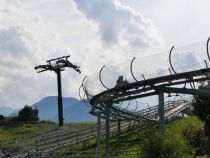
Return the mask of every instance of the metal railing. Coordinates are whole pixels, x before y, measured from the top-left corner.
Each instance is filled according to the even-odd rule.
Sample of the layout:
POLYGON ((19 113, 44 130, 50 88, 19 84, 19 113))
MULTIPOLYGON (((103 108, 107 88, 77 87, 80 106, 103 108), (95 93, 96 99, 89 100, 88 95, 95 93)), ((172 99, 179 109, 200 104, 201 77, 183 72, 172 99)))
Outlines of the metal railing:
MULTIPOLYGON (((11 140, 11 142, 4 143, 7 144, 7 145, 13 143, 13 145, 17 147, 18 152, 16 157, 21 157, 34 154, 38 155, 42 153, 48 153, 59 149, 66 146, 71 146, 71 145, 80 143, 94 139, 97 137, 97 129, 96 125, 92 125, 92 126, 82 128, 75 130, 68 130, 64 129, 52 132, 48 132, 35 137, 30 137, 25 139, 17 140, 11 140)), ((174 102, 170 101, 165 103, 165 116, 166 118, 171 117, 178 112, 179 112, 185 109, 189 103, 184 100, 179 100, 174 102)), ((143 116, 152 119, 158 120, 158 106, 155 106, 135 112, 137 116, 138 115, 143 116)), ((114 122, 110 127, 110 131, 112 134, 116 134, 118 129, 117 125, 114 122)), ((123 122, 121 125, 121 129, 126 129, 126 128, 130 127, 133 122, 123 122)), ((105 131, 104 124, 101 130, 101 135, 103 136, 105 135, 105 131)), ((4 144, 0 144, 2 148, 2 146, 4 144)))
MULTIPOLYGON (((32 157, 37 158, 98 158, 100 156, 101 158, 105 157, 105 151, 100 151, 100 153, 99 153, 96 151, 70 151, 70 152, 63 154, 54 152, 49 154, 41 155, 36 154, 32 155, 32 157)), ((111 151, 110 154, 110 158, 137 158, 141 157, 142 153, 138 150, 128 150, 130 151, 122 150, 118 150, 116 151, 111 151)))
MULTIPOLYGON (((36 140, 36 147, 35 152, 40 153, 44 152, 48 152, 56 150, 62 147, 63 147, 79 143, 90 140, 96 138, 97 134, 97 129, 95 126, 91 126, 93 127, 84 128, 77 130, 71 131, 48 137, 41 137, 36 140)), ((116 125, 114 124, 112 124, 110 128, 110 132, 114 133, 113 134, 117 132, 118 129, 116 125)), ((123 129, 128 128, 130 123, 126 123, 128 122, 121 124, 121 129, 123 129)), ((101 134, 102 136, 105 135, 105 130, 104 126, 101 130, 101 134)))

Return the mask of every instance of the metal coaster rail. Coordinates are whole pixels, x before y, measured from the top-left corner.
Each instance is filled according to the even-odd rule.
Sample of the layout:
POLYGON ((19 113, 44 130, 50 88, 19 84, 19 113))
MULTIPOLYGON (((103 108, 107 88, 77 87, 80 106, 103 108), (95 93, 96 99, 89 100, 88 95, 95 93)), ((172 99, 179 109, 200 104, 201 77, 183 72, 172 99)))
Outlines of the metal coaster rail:
MULTIPOLYGON (((64 130, 52 132, 47 132, 46 134, 42 134, 36 138, 35 144, 27 143, 23 146, 24 148, 19 154, 11 156, 14 157, 24 157, 30 155, 37 154, 41 154, 53 151, 63 147, 69 146, 94 139, 96 139, 97 135, 97 128, 95 125, 90 127, 81 128, 77 130, 64 130)), ((147 108, 136 112, 136 115, 139 115, 143 117, 147 118, 152 121, 158 121, 158 106, 152 106, 154 107, 147 108), (145 116, 145 114, 149 114, 145 116)), ((173 101, 167 102, 165 103, 165 107, 166 119, 168 119, 167 113, 171 110, 175 109, 182 103, 189 103, 184 100, 179 100, 177 101, 173 101)), ((110 133, 114 133, 118 132, 118 127, 116 124, 112 124, 110 128, 110 133)), ((119 125, 121 126, 121 130, 125 129, 129 127, 131 123, 136 123, 134 122, 126 122, 119 125)), ((132 120, 131 115, 127 114, 122 120, 132 120)), ((106 131, 105 127, 101 128, 101 135, 105 135, 106 131)), ((142 123, 147 122, 145 119, 141 119, 143 120, 138 120, 138 122, 141 121, 142 123)), ((120 109, 117 110, 121 111, 120 109)), ((175 111, 172 112, 175 113, 175 111)), ((114 117, 113 120, 115 120, 114 117)), ((24 142, 21 143, 24 144, 24 142)))
MULTIPOLYGON (((37 155, 39 153, 41 154, 53 151, 66 146, 70 146, 74 144, 80 143, 84 141, 89 141, 87 140, 95 139, 97 136, 97 129, 94 125, 93 127, 84 128, 80 130, 74 131, 72 131, 68 133, 63 133, 53 136, 40 138, 36 143, 37 147, 36 151, 37 155)), ((175 112, 174 108, 179 110, 178 106, 183 103, 186 103, 186 105, 189 103, 184 100, 178 100, 180 101, 170 102, 166 102, 168 103, 165 108, 166 118, 167 120, 169 117, 169 115, 167 115, 168 111, 171 115, 170 110, 172 110, 174 114, 175 112)), ((153 112, 149 115, 148 116, 155 121, 158 121, 158 107, 156 106, 150 108, 141 110, 137 112, 139 114, 137 115, 142 115, 151 111, 152 108, 154 112, 153 112)), ((121 124, 121 130, 128 128, 132 122, 127 122, 123 124, 121 124)), ((119 128, 115 125, 110 127, 110 132, 112 133, 116 133, 118 129, 119 128)), ((101 135, 105 135, 107 129, 103 128, 101 130, 101 135)))
MULTIPOLYGON (((91 92, 91 86, 88 87, 84 86, 84 79, 82 85, 83 89, 86 96, 86 100, 90 103, 94 116, 101 117, 97 114, 102 114, 106 121, 106 158, 110 158, 110 129, 109 125, 110 119, 114 119, 118 121, 124 120, 155 122, 159 121, 160 133, 161 137, 165 136, 164 135, 164 131, 165 123, 166 119, 169 119, 174 116, 188 108, 189 104, 187 101, 174 103, 177 106, 173 106, 168 103, 168 106, 164 101, 164 93, 168 93, 170 95, 171 93, 180 94, 198 95, 205 96, 210 96, 210 92, 208 88, 206 89, 199 89, 195 83, 206 82, 210 82, 210 69, 207 64, 206 60, 204 60, 206 67, 204 68, 195 69, 192 71, 186 70, 181 72, 177 72, 174 68, 171 58, 172 58, 172 53, 174 46, 170 49, 169 58, 170 68, 168 68, 170 75, 164 75, 147 79, 145 77, 142 73, 143 80, 138 80, 135 76, 133 70, 133 63, 136 58, 133 58, 130 64, 130 73, 134 80, 135 81, 130 83, 126 80, 127 79, 123 80, 123 76, 119 76, 114 87, 107 86, 103 83, 102 78, 102 71, 105 67, 105 65, 100 69, 99 76, 99 80, 101 84, 105 89, 102 93, 100 87, 98 94, 93 95, 91 92), (138 106, 133 110, 129 109, 130 101, 131 100, 137 99, 151 96, 158 96, 158 106, 141 111, 137 112, 138 106), (122 103, 128 100, 128 104, 126 108, 123 108, 122 103), (187 86, 188 83, 191 86, 187 86)), ((209 53, 209 45, 210 37, 207 41, 206 47, 207 55, 210 62, 209 53)), ((90 81, 90 83, 96 83, 90 81)))
MULTIPOLYGON (((96 126, 89 127, 74 131, 63 131, 56 133, 54 133, 40 137, 36 140, 35 147, 30 152, 28 149, 28 153, 31 152, 35 154, 47 153, 58 149, 62 147, 69 146, 97 138, 97 152, 100 152, 100 140, 101 135, 106 135, 106 157, 110 158, 110 133, 120 132, 120 130, 128 128, 130 123, 160 122, 160 132, 162 137, 166 119, 169 120, 174 116, 188 108, 190 102, 185 100, 180 100, 164 102, 164 93, 173 93, 197 95, 210 96, 210 92, 209 89, 196 89, 195 83, 198 82, 210 81, 210 69, 205 59, 206 68, 178 73, 173 67, 171 58, 174 45, 169 52, 169 60, 170 66, 169 70, 170 74, 152 78, 146 79, 142 73, 143 80, 138 80, 135 76, 132 67, 133 67, 133 63, 136 58, 134 57, 130 65, 130 71, 135 82, 129 83, 125 80, 111 89, 103 83, 101 75, 103 68, 104 70, 105 64, 101 69, 99 73, 99 79, 102 85, 106 90, 95 95, 90 94, 88 90, 84 85, 84 83, 87 77, 84 78, 79 89, 79 95, 84 102, 90 102, 89 106, 92 108, 90 113, 100 118, 104 118, 106 121, 105 127, 100 128, 100 120, 96 126), (138 104, 136 100, 136 107, 132 110, 129 109, 130 104, 130 100, 137 99, 154 95, 158 95, 159 101, 158 105, 137 111, 138 107, 138 104), (110 120, 118 121, 118 125, 114 126, 110 126, 110 120), (121 106, 124 101, 128 101, 126 109, 121 106), (86 99, 80 95, 81 88, 84 92, 84 95, 86 95, 86 99), (130 121, 127 123, 120 123, 120 121, 130 121), (191 88, 185 87, 189 83, 191 88)), ((47 61, 48 62, 59 60, 62 64, 67 61, 69 56, 66 56, 66 60, 61 60, 63 57, 47 61)), ((209 44, 210 38, 208 38, 206 46, 207 54, 210 62, 209 53, 209 44)), ((41 65, 36 68, 43 68, 41 65)), ((122 78, 123 80, 123 76, 118 76, 122 78)), ((72 68, 78 68, 77 66, 72 68)))
MULTIPOLYGON (((197 70, 193 71, 170 75, 164 76, 159 77, 145 80, 127 84, 119 87, 115 87, 102 92, 94 96, 90 100, 90 104, 93 105, 100 103, 112 101, 114 101, 113 103, 117 102, 121 102, 123 100, 129 100, 134 99, 130 96, 133 95, 148 92, 152 90, 154 90, 153 94, 157 94, 161 89, 165 90, 164 87, 168 88, 169 87, 174 85, 178 85, 186 83, 195 82, 199 82, 203 81, 210 80, 210 77, 208 77, 208 74, 210 74, 210 68, 206 68, 206 69, 197 70), (146 86, 147 88, 142 89, 139 87, 144 87, 146 86), (186 80, 191 77, 191 80, 186 80), (125 97, 122 100, 121 97, 125 97), (116 99, 121 98, 118 100, 116 99)), ((187 88, 183 88, 183 90, 186 89, 187 91, 187 88)), ((188 92, 188 93, 192 94, 189 92, 188 92)))

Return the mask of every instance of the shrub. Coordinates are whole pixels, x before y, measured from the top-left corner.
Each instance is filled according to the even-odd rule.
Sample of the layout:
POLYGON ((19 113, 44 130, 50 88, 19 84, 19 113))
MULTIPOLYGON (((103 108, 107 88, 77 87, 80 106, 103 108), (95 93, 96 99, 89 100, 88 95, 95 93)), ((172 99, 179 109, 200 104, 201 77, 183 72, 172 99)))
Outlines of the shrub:
POLYGON ((190 144, 191 145, 195 147, 196 151, 196 155, 204 155, 205 153, 206 148, 207 144, 207 138, 205 136, 205 132, 204 128, 200 127, 197 127, 190 124, 185 127, 184 126, 183 132, 183 136, 187 139, 190 144))
POLYGON ((10 120, 13 121, 19 121, 19 120, 18 116, 14 116, 13 118, 12 116, 10 120))
MULTIPOLYGON (((207 143, 208 149, 207 147, 207 151, 210 155, 210 105, 209 107, 210 103, 210 97, 208 96, 194 96, 192 105, 194 114, 198 116, 203 122, 204 120, 205 135, 206 135, 208 139, 207 138, 207 143)), ((208 84, 204 83, 199 86, 200 89, 208 89, 209 87, 209 82, 208 84)))
POLYGON ((56 123, 50 120, 41 120, 40 123, 52 124, 56 124, 56 123))
MULTIPOLYGON (((210 137, 210 128, 209 130, 210 126, 210 97, 208 96, 194 96, 193 99, 192 105, 194 114, 198 116, 203 122, 204 120, 205 126, 204 125, 205 129, 206 136, 210 137)), ((208 89, 208 85, 205 84, 201 84, 199 87, 199 89, 208 89)))
POLYGON ((190 148, 190 147, 185 140, 184 141, 181 137, 175 136, 165 137, 163 140, 157 133, 155 134, 151 134, 148 138, 147 137, 143 143, 142 150, 143 154, 143 158, 183 158, 192 157, 189 155, 193 155, 193 149, 190 148))
POLYGON ((25 105, 25 107, 19 111, 18 120, 23 121, 37 121, 39 120, 38 113, 38 109, 36 109, 38 108, 34 109, 30 106, 25 105))
POLYGON ((5 120, 4 116, 2 115, 0 115, 0 120, 5 120))
POLYGON ((164 141, 163 146, 163 154, 162 154, 164 158, 183 158, 192 157, 193 154, 194 156, 194 149, 192 148, 191 147, 184 139, 178 136, 172 136, 170 137, 169 137, 163 140, 164 141))
POLYGON ((160 156, 162 149, 163 143, 162 139, 158 136, 156 138, 156 135, 152 135, 149 137, 147 137, 143 143, 142 150, 143 154, 143 158, 158 158, 160 156))

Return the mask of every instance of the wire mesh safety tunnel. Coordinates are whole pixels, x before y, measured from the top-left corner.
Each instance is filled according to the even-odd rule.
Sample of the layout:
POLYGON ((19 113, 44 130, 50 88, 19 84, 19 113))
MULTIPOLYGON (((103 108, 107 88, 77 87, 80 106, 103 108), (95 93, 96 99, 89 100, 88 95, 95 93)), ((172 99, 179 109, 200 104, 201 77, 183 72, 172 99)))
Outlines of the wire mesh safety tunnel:
MULTIPOLYGON (((180 74, 193 71, 204 69, 208 69, 208 65, 210 64, 209 51, 209 38, 208 40, 193 44, 178 48, 173 46, 166 51, 158 53, 150 53, 145 56, 141 57, 135 57, 128 62, 117 65, 112 66, 108 65, 109 66, 104 65, 99 71, 89 76, 84 79, 81 86, 84 92, 85 99, 80 95, 83 100, 91 101, 94 97, 98 96, 102 96, 98 94, 104 94, 103 96, 113 96, 117 94, 121 97, 121 101, 115 102, 114 106, 133 112, 140 109, 144 101, 144 99, 139 100, 138 97, 132 99, 126 98, 123 94, 124 92, 128 93, 128 89, 122 89, 128 85, 132 85, 142 81, 146 81, 160 77, 174 75, 176 78, 176 74, 180 74)), ((195 89, 197 86, 197 84, 193 82, 189 81, 183 82, 177 86, 179 87, 190 87, 195 89)), ((134 87, 139 94, 145 91, 149 86, 145 84, 134 87)), ((176 87, 177 85, 170 84, 171 80, 168 80, 169 84, 169 87, 176 87)), ((190 75, 188 79, 185 75, 186 80, 190 80, 190 75)), ((194 80, 198 76, 192 76, 194 80)), ((156 86, 160 83, 155 83, 156 86)), ((94 107, 97 105, 91 105, 94 107)))

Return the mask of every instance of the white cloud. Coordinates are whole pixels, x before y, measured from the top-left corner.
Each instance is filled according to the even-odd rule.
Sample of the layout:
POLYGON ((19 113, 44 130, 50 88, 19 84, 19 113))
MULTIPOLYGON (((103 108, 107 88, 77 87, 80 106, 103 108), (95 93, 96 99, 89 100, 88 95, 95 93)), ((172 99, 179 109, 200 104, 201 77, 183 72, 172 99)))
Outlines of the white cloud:
MULTIPOLYGON (((116 64, 129 61, 135 56, 146 55, 145 50, 161 45, 163 39, 167 50, 172 44, 181 45, 207 38, 209 35, 210 22, 208 21, 210 13, 208 8, 209 4, 208 0, 197 1, 183 0, 174 1, 170 0, 164 0, 160 2, 131 0, 131 1, 120 0, 124 3, 117 0, 36 0, 0 0, 0 69, 1 73, 0 80, 0 105, 21 106, 25 104, 31 104, 48 95, 57 95, 56 75, 52 72, 47 72, 40 74, 35 73, 34 66, 45 63, 47 59, 70 54, 72 63, 75 61, 81 64, 82 76, 72 70, 68 70, 62 73, 63 79, 63 92, 64 96, 73 96, 78 97, 78 88, 84 75, 89 75, 100 70, 102 65, 116 64), (127 4, 132 4, 129 8, 127 4)), ((137 75, 138 79, 142 79, 141 74, 144 73, 147 79, 151 74, 156 75, 152 70, 155 66, 161 72, 169 67, 168 63, 168 52, 162 56, 153 56, 137 59, 134 64, 134 73, 137 75)), ((187 63, 193 62, 190 56, 179 57, 183 63, 189 59, 187 63)), ((203 61, 207 57, 203 54, 199 61, 203 61)), ((201 56, 200 50, 196 57, 201 56)), ((99 78, 97 73, 94 77, 99 78)), ((193 48, 189 51, 195 51, 193 48)))
POLYGON ((28 55, 28 52, 22 39, 20 34, 18 34, 17 30, 14 28, 8 28, 8 30, 1 30, 0 33, 0 49, 2 56, 0 57, 4 58, 4 56, 10 55, 14 57, 23 57, 28 55))
POLYGON ((123 6, 119 1, 115 0, 116 1, 110 0, 100 0, 102 1, 94 0, 85 1, 83 0, 75 0, 76 3, 79 10, 81 10, 89 19, 93 20, 98 23, 100 29, 101 37, 105 46, 117 44, 122 40, 128 42, 130 47, 146 48, 152 45, 156 45, 160 43, 160 39, 156 30, 150 21, 145 19, 141 13, 134 10, 126 6, 123 6), (120 39, 121 36, 124 39, 120 39))
POLYGON ((150 15, 153 22, 158 29, 162 36, 162 37, 167 45, 166 46, 170 45, 170 46, 175 44, 177 46, 189 44, 197 42, 202 40, 207 39, 208 36, 210 36, 210 24, 207 19, 209 19, 210 12, 209 8, 210 4, 209 0, 194 1, 188 0, 164 0, 155 4, 153 7, 151 11, 151 15, 150 15))
POLYGON ((25 104, 31 104, 48 95, 57 95, 57 88, 56 75, 52 72, 47 72, 40 74, 35 73, 34 66, 45 63, 46 60, 52 58, 69 54, 71 55, 70 61, 81 63, 82 76, 71 70, 66 71, 62 73, 63 79, 63 92, 64 96, 71 96, 78 97, 78 89, 84 75, 98 71, 103 64, 113 64, 128 60, 134 56, 133 52, 137 52, 142 49, 155 45, 160 41, 157 31, 150 21, 143 17, 140 12, 134 10, 121 4, 116 0, 114 4, 110 1, 83 1, 84 4, 79 3, 82 1, 56 0, 41 0, 37 1, 29 0, 0 0, 0 40, 2 41, 0 44, 1 83, 0 90, 0 105, 18 106, 19 107, 25 104), (89 5, 93 8, 89 11, 86 5, 89 5), (80 4, 83 9, 78 10, 80 4), (102 3, 106 4, 104 9, 102 3))

